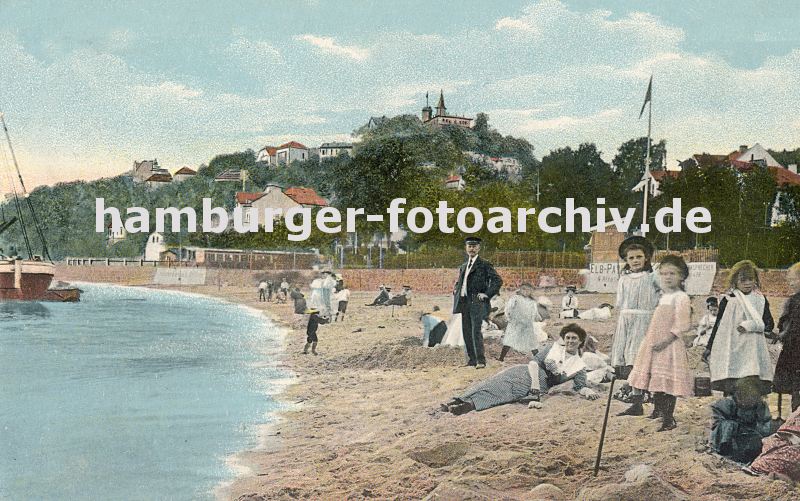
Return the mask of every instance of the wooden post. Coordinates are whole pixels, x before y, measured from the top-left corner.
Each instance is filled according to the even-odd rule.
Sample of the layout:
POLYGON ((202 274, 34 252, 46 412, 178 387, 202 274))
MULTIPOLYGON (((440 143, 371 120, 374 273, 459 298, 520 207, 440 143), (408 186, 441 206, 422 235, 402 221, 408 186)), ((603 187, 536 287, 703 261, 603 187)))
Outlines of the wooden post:
POLYGON ((608 420, 614 385, 616 378, 612 377, 610 385, 605 413, 603 422, 598 450, 594 467, 594 477, 598 475, 602 453, 608 420))

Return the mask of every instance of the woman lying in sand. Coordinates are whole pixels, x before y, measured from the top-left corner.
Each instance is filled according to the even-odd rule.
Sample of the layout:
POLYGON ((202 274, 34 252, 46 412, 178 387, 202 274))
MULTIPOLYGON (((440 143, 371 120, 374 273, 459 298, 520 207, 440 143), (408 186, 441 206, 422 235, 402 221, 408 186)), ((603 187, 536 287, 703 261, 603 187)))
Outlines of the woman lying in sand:
POLYGON ((537 353, 531 363, 512 366, 469 388, 460 396, 441 406, 442 410, 459 415, 475 410, 479 411, 500 405, 527 400, 538 400, 540 394, 547 393, 550 388, 573 380, 573 389, 582 396, 591 400, 598 399, 598 394, 587 386, 586 367, 581 357, 581 349, 586 339, 586 332, 576 324, 569 324, 560 331, 561 341, 553 343, 537 353))

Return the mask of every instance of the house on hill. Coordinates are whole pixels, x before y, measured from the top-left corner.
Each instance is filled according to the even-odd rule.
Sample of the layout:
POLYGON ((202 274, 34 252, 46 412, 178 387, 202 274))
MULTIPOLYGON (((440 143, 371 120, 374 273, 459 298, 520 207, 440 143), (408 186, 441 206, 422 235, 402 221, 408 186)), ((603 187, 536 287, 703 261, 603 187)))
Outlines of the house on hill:
POLYGON ((433 114, 433 110, 427 102, 428 96, 426 93, 426 105, 422 110, 422 120, 423 124, 434 127, 439 128, 446 126, 454 126, 471 129, 473 125, 473 118, 470 118, 448 114, 444 102, 443 91, 440 91, 440 97, 436 108, 436 115, 433 114))
POLYGON ((145 180, 145 184, 148 189, 156 189, 163 186, 167 185, 171 183, 173 179, 169 173, 165 171, 164 173, 157 173, 150 176, 145 180))
POLYGON ((321 161, 327 158, 333 158, 347 152, 352 157, 353 147, 353 143, 336 142, 322 143, 318 148, 320 161, 321 161))
POLYGON ((149 236, 145 247, 144 256, 144 260, 149 261, 159 261, 163 252, 167 250, 163 235, 158 232, 154 232, 149 236))
MULTIPOLYGON (((250 193, 246 192, 236 192, 236 206, 242 208, 244 213, 244 223, 249 224, 254 210, 258 213, 259 224, 263 225, 263 219, 266 209, 281 209, 283 215, 288 210, 295 207, 319 208, 328 206, 328 201, 321 197, 312 188, 298 187, 291 187, 284 190, 279 184, 269 184, 263 192, 250 193)), ((273 219, 279 219, 283 216, 273 215, 273 219)))
POLYGON ((277 162, 277 154, 278 148, 273 146, 266 146, 259 150, 256 155, 256 161, 270 165, 275 165, 277 162))
POLYGON ((157 159, 145 160, 140 162, 134 161, 132 170, 130 174, 134 182, 139 183, 145 183, 152 176, 156 174, 171 176, 167 170, 159 166, 157 159))
POLYGON ((181 182, 191 178, 195 176, 198 173, 192 169, 185 166, 174 173, 173 177, 173 182, 181 182))
POLYGON ((445 188, 447 189, 461 191, 465 189, 465 182, 460 175, 452 175, 445 179, 445 188))
POLYGON ((308 148, 304 145, 295 141, 290 141, 281 145, 276 148, 276 162, 279 164, 289 164, 294 161, 303 161, 308 160, 310 153, 308 148))
POLYGON ((244 175, 242 170, 238 169, 228 169, 217 175, 214 179, 215 182, 237 182, 242 180, 244 175))

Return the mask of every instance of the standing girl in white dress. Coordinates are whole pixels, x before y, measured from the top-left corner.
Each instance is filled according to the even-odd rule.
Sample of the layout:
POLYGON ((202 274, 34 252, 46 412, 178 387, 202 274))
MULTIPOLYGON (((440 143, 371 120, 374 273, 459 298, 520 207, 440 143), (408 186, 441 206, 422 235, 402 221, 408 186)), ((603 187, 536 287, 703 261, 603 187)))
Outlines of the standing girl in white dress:
POLYGON ((716 323, 713 329, 703 358, 708 361, 711 374, 712 389, 722 391, 726 396, 734 394, 737 380, 749 376, 758 376, 761 395, 770 394, 774 371, 772 362, 768 349, 765 333, 771 333, 774 327, 774 322, 767 299, 759 290, 758 270, 752 261, 746 260, 737 263, 731 268, 729 279, 729 292, 720 301, 716 323))
POLYGON ((526 283, 521 285, 518 291, 510 298, 505 307, 505 316, 508 323, 503 336, 503 347, 497 360, 502 361, 512 348, 519 352, 529 354, 534 350, 538 349, 541 339, 536 324, 544 320, 538 303, 534 298, 534 288, 526 283))
MULTIPOLYGON (((652 268, 651 261, 654 251, 653 245, 642 236, 632 236, 623 241, 619 248, 619 255, 626 263, 618 283, 616 308, 619 313, 617 325, 612 341, 611 362, 618 379, 627 379, 660 298, 660 290, 657 278, 652 268)), ((630 400, 634 405, 622 415, 643 415, 641 404, 644 398, 638 389, 628 387, 631 393, 630 400)))

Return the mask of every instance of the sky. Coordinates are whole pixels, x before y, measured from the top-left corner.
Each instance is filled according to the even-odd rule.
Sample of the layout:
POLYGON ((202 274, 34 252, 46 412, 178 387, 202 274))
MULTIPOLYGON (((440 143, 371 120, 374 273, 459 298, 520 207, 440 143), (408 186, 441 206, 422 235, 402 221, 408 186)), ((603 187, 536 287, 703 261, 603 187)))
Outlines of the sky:
POLYGON ((155 158, 170 171, 206 163, 215 155, 297 140, 313 148, 326 141, 344 141, 371 116, 420 113, 428 91, 433 99, 443 89, 449 113, 471 116, 484 111, 499 132, 529 139, 539 159, 555 148, 594 141, 609 162, 622 142, 647 134, 647 121, 638 117, 649 78, 653 75, 653 138, 666 140, 670 168, 695 152, 728 153, 743 144, 779 149, 800 147, 800 4, 794 0, 624 1, 620 0, 454 1, 294 1, 242 0, 235 3, 143 0, 122 2, 0 0, 0 102, 26 182, 29 186, 116 175, 131 168, 134 161, 155 158))

